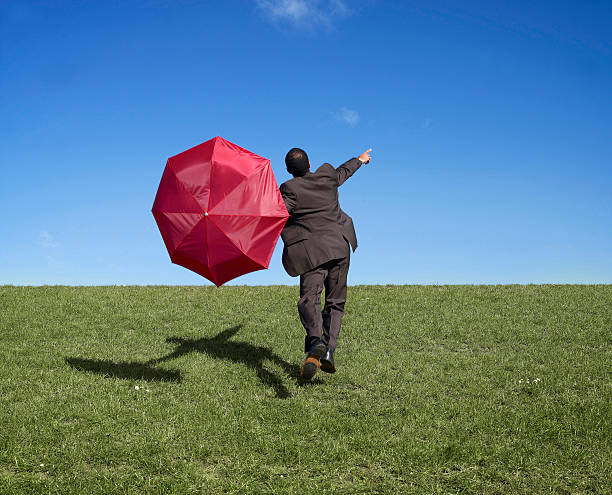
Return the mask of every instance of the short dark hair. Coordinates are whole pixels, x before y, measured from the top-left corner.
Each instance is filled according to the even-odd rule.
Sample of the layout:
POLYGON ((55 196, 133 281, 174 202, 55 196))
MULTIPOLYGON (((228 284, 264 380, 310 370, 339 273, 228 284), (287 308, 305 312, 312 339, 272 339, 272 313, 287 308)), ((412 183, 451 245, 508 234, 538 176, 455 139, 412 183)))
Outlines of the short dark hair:
POLYGON ((286 155, 285 160, 287 171, 296 177, 305 175, 309 169, 309 160, 307 155, 305 151, 299 148, 292 148, 286 155))

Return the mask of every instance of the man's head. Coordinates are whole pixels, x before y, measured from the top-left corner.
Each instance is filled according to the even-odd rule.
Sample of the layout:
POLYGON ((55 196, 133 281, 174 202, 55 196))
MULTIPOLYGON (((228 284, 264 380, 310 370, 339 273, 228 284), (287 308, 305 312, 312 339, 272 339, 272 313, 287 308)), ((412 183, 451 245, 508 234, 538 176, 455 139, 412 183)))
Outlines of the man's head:
POLYGON ((293 148, 286 154, 285 160, 287 171, 295 177, 303 176, 309 171, 310 165, 308 157, 305 151, 301 149, 297 148, 293 148))

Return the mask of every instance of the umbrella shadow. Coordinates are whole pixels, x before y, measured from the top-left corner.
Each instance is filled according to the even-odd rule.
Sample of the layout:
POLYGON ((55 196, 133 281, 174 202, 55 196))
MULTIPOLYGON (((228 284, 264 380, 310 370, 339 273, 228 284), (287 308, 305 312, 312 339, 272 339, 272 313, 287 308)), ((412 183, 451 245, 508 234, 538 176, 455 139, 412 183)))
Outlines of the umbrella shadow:
POLYGON ((261 382, 272 388, 278 398, 287 398, 291 395, 283 383, 281 377, 264 367, 264 362, 270 362, 280 366, 288 376, 296 380, 299 386, 316 384, 319 380, 313 380, 306 383, 300 380, 300 369, 298 365, 287 362, 267 347, 253 345, 246 342, 229 340, 241 329, 243 325, 238 325, 227 329, 210 338, 191 339, 175 336, 167 338, 166 342, 177 345, 175 350, 164 356, 144 362, 128 361, 115 362, 110 360, 93 359, 77 357, 66 357, 65 362, 72 367, 80 371, 98 374, 108 377, 127 379, 172 382, 181 382, 183 377, 180 370, 157 368, 157 364, 176 359, 193 352, 197 352, 206 354, 217 359, 227 360, 244 365, 254 371, 261 382))
POLYGON ((300 367, 286 361, 276 354, 269 347, 256 346, 246 342, 229 340, 242 328, 241 324, 223 331, 211 338, 192 339, 175 336, 167 338, 166 341, 177 346, 175 350, 165 356, 147 361, 144 365, 149 366, 178 358, 193 352, 197 352, 206 354, 217 359, 226 360, 241 364, 255 371, 256 375, 262 383, 272 388, 278 398, 287 398, 291 396, 289 392, 278 375, 264 367, 264 362, 269 361, 282 368, 287 375, 299 381, 300 367))
POLYGON ((144 363, 138 362, 116 362, 109 360, 94 359, 75 357, 66 357, 65 362, 72 367, 80 371, 92 373, 114 378, 141 380, 171 382, 182 382, 182 373, 178 370, 167 370, 160 368, 155 368, 144 363))

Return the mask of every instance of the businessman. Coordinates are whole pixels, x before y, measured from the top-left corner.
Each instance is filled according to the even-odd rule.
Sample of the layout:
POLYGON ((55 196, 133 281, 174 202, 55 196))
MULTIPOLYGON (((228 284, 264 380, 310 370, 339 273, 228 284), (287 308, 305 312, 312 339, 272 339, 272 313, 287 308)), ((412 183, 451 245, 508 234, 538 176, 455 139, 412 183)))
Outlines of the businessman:
POLYGON ((282 259, 284 268, 290 276, 300 276, 300 295, 298 310, 301 321, 306 331, 305 344, 306 358, 301 369, 301 377, 306 380, 312 379, 320 367, 323 372, 335 373, 334 353, 340 331, 347 291, 347 279, 351 250, 357 249, 357 241, 352 219, 341 210, 338 199, 338 188, 364 164, 369 163, 371 149, 335 168, 326 162, 312 173, 307 153, 298 148, 292 148, 285 157, 287 171, 294 176, 279 187, 290 217, 281 234, 284 244, 282 259), (325 288, 325 303, 321 312, 321 293, 325 288))

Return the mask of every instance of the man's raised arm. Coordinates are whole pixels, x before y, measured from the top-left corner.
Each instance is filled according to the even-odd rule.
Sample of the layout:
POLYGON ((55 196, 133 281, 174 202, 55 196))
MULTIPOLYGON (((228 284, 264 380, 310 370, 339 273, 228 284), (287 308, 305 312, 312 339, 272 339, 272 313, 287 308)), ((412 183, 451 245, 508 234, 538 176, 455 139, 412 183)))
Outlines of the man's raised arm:
POLYGON ((364 152, 357 158, 352 158, 348 161, 336 168, 337 177, 339 186, 343 184, 362 164, 366 164, 370 162, 370 154, 373 149, 369 149, 364 152))

